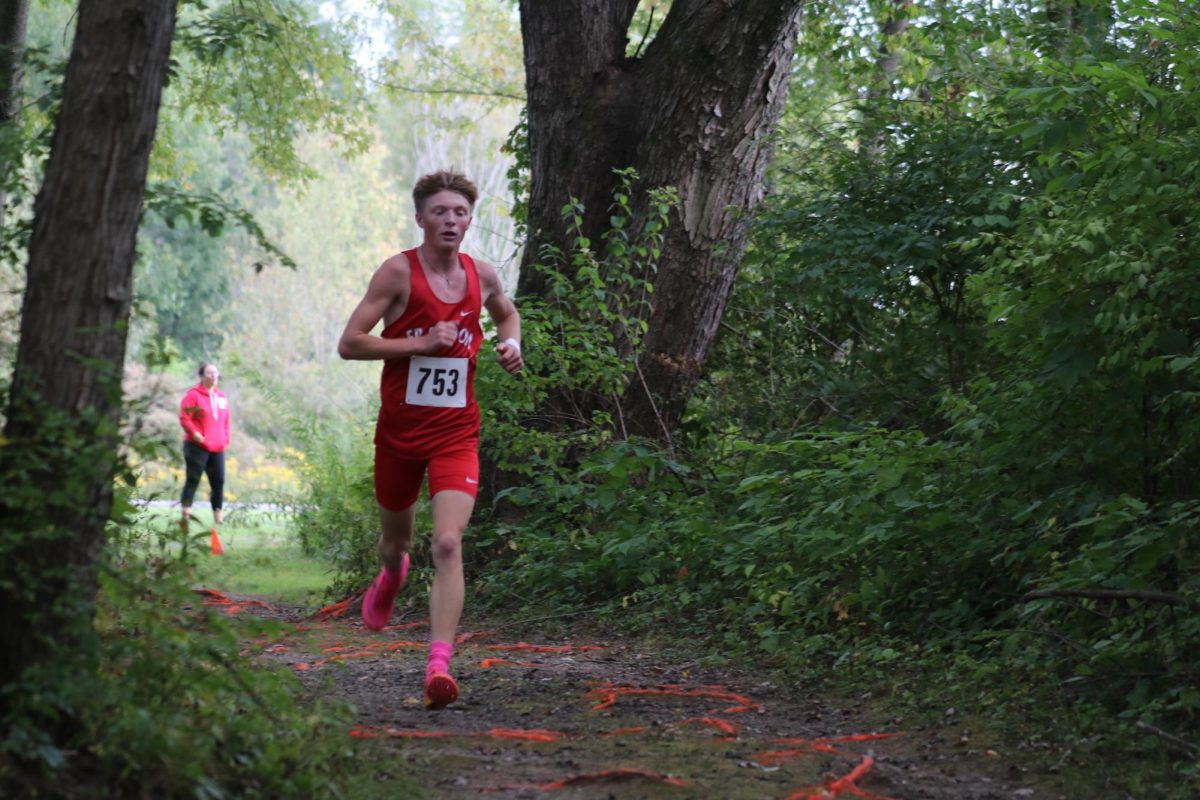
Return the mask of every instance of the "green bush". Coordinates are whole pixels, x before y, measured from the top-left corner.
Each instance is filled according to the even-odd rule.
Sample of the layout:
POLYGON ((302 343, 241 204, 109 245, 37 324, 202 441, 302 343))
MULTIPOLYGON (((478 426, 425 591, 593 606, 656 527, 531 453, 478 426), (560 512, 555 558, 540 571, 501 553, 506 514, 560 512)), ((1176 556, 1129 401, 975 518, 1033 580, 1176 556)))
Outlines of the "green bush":
POLYGON ((735 645, 754 647, 817 671, 851 654, 881 666, 898 657, 960 652, 1075 683, 1082 695, 1133 715, 1163 712, 1195 718, 1197 697, 1189 664, 1200 658, 1200 625, 1193 612, 1200 564, 1185 535, 1200 507, 1190 502, 1155 511, 1128 496, 1099 503, 1087 517, 1043 518, 1019 491, 1004 491, 994 469, 970 447, 929 439, 918 432, 869 430, 855 433, 814 433, 771 444, 737 441, 703 461, 687 464, 635 443, 617 443, 586 460, 573 478, 550 487, 529 485, 510 494, 526 516, 497 528, 509 541, 508 557, 487 572, 484 583, 570 607, 604 603, 614 610, 632 605, 677 627, 685 619, 735 645), (1121 595, 1111 599, 1027 599, 1026 593, 1045 587, 1153 590, 1167 584, 1179 593, 1176 606, 1121 595))
POLYGON ((278 633, 278 624, 236 620, 203 610, 189 586, 190 565, 176 556, 178 541, 154 540, 136 525, 114 525, 102 567, 94 659, 77 650, 63 653, 50 665, 27 673, 20 683, 5 688, 4 738, 0 745, 0 786, 24 796, 286 797, 339 795, 344 762, 354 755, 345 731, 350 722, 348 708, 302 698, 298 682, 287 672, 253 664, 239 653, 243 638, 278 633))

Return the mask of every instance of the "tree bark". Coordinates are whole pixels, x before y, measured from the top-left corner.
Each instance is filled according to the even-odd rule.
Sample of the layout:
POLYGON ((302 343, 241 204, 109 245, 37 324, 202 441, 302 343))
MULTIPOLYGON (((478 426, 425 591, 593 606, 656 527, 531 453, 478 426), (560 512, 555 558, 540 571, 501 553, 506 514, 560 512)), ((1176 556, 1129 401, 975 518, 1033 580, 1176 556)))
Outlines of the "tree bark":
MULTIPOLYGON (((0 132, 6 133, 19 117, 21 94, 20 90, 28 16, 29 0, 7 0, 0 8, 0 132)), ((8 152, 0 152, 0 229, 4 224, 5 218, 6 186, 11 165, 8 152)), ((7 134, 2 140, 4 145, 10 144, 12 140, 7 134)))
POLYGON ((137 229, 175 22, 176 0, 82 0, 44 183, 35 201, 19 342, 0 462, 0 482, 7 488, 0 512, 4 533, 0 563, 0 686, 50 656, 61 644, 70 647, 88 634, 94 611, 97 563, 111 506, 118 443, 117 431, 137 229))
POLYGON ((574 197, 586 206, 583 233, 596 242, 607 227, 615 168, 634 167, 647 187, 675 186, 681 203, 673 213, 655 283, 654 302, 637 374, 623 401, 623 417, 630 432, 669 439, 702 372, 743 254, 751 215, 763 196, 763 176, 772 151, 771 133, 783 110, 803 0, 676 0, 651 44, 639 58, 626 57, 626 40, 637 0, 523 0, 520 4, 527 83, 531 182, 529 233, 517 295, 540 296, 547 290, 543 278, 530 268, 546 243, 568 250, 568 234, 561 221, 561 208, 574 197))
POLYGON ((29 0, 9 0, 0 9, 0 121, 6 121, 15 116, 18 106, 17 99, 21 77, 28 16, 29 0))

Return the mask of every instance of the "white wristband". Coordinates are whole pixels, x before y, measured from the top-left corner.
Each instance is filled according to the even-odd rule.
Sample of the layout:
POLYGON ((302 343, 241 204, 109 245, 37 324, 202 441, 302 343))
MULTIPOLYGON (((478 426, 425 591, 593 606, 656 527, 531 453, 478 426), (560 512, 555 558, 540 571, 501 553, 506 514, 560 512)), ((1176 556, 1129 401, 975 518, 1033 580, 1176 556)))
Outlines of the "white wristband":
POLYGON ((521 345, 519 341, 511 337, 504 340, 502 344, 508 345, 515 349, 519 354, 521 351, 521 345))

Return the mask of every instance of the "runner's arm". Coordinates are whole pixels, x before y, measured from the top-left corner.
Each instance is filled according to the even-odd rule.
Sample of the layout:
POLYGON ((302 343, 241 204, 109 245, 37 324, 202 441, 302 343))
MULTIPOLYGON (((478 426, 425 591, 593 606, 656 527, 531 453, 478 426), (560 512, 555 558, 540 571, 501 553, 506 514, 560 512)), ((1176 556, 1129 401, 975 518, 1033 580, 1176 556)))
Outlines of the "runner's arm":
POLYGON ((188 441, 203 442, 204 437, 195 417, 198 407, 198 401, 194 396, 194 392, 189 390, 182 399, 179 419, 188 441))
POLYGON ((483 296, 483 303, 496 326, 498 343, 496 347, 498 361, 503 368, 511 373, 519 372, 523 366, 521 347, 521 325, 519 313, 514 303, 504 293, 498 274, 493 266, 485 262, 476 262, 483 296))
POLYGON ((381 360, 433 353, 448 345, 457 331, 453 323, 440 323, 421 337, 384 338, 370 333, 395 304, 402 312, 408 301, 410 281, 410 272, 402 255, 386 260, 373 275, 365 295, 353 312, 338 343, 338 355, 345 360, 381 360))

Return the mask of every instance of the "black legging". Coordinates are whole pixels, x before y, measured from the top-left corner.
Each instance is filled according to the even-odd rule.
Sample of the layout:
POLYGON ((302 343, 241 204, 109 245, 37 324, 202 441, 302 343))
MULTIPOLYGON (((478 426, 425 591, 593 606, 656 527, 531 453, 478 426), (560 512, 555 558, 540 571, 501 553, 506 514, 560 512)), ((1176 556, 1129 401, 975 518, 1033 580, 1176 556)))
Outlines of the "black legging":
POLYGON ((225 476, 225 463, 224 452, 212 453, 191 441, 183 443, 186 468, 186 479, 182 494, 181 505, 186 508, 191 507, 202 475, 207 474, 210 487, 211 506, 214 511, 222 510, 223 503, 223 488, 225 476))

